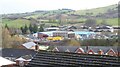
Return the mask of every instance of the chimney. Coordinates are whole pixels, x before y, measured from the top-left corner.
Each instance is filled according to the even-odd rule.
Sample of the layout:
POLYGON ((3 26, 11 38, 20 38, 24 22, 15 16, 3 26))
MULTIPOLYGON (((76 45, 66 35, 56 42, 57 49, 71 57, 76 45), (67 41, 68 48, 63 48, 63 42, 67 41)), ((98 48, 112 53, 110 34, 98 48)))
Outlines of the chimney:
POLYGON ((39 46, 37 45, 35 45, 35 50, 38 51, 39 50, 39 46))
POLYGON ((89 47, 87 44, 86 49, 87 52, 89 48, 89 47))

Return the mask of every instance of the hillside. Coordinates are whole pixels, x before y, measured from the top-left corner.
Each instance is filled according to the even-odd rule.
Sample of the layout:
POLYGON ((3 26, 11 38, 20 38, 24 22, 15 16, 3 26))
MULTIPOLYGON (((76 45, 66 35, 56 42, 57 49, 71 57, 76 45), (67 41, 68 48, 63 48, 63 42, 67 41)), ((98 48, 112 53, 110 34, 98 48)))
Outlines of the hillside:
POLYGON ((92 9, 82 10, 78 10, 74 12, 70 13, 72 14, 85 15, 91 13, 93 14, 91 15, 96 15, 100 14, 105 13, 110 10, 117 10, 117 4, 113 5, 111 5, 109 6, 96 8, 92 9))
POLYGON ((118 25, 118 8, 116 3, 115 5, 111 5, 109 6, 96 8, 92 9, 82 10, 77 10, 77 11, 70 9, 63 9, 53 10, 47 11, 39 10, 32 12, 21 13, 13 14, 8 14, 2 15, 3 18, 2 23, 3 21, 3 25, 8 24, 8 26, 12 27, 16 27, 19 28, 24 25, 26 24, 29 25, 31 23, 36 23, 36 22, 29 20, 33 18, 36 21, 40 22, 44 22, 46 24, 47 22, 49 26, 50 22, 51 24, 55 24, 59 25, 62 21, 62 24, 76 23, 80 23, 82 22, 83 24, 86 19, 94 18, 97 22, 97 24, 105 23, 109 25, 118 25), (104 21, 106 22, 103 22, 104 21))
POLYGON ((13 20, 9 19, 2 19, 2 22, 5 27, 5 23, 6 24, 10 27, 17 28, 19 28, 25 25, 25 24, 28 25, 30 24, 30 21, 25 19, 17 19, 13 20))

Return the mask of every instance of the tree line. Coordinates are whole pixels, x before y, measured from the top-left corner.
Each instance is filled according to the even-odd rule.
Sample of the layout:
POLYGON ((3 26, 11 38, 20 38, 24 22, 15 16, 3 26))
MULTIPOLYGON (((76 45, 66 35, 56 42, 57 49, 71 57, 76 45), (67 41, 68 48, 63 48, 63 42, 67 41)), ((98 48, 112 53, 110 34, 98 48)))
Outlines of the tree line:
POLYGON ((44 30, 43 25, 37 26, 35 23, 34 25, 30 24, 29 26, 25 25, 25 26, 20 28, 22 32, 22 34, 34 33, 39 32, 43 32, 44 30))
POLYGON ((11 35, 20 34, 30 34, 38 32, 43 32, 44 30, 43 26, 45 25, 43 25, 38 26, 37 24, 32 24, 26 25, 26 24, 19 29, 14 28, 10 28, 6 23, 5 28, 7 28, 8 29, 11 35))

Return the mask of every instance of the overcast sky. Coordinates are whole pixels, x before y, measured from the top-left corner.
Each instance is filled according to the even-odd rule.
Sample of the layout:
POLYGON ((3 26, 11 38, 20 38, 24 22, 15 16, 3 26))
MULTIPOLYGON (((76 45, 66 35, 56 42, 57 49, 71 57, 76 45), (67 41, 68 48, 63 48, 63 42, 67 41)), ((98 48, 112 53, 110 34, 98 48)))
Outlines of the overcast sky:
POLYGON ((95 8, 100 7, 106 6, 114 4, 117 4, 120 0, 0 0, 0 14, 14 13, 18 13, 31 12, 37 10, 53 10, 65 8, 76 10, 87 9, 95 8))

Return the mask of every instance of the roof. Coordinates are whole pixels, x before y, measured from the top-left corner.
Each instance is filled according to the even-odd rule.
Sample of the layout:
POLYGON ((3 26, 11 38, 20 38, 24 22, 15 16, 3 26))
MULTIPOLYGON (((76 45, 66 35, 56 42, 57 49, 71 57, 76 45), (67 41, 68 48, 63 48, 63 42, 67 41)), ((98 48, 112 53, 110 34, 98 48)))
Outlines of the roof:
POLYGON ((53 31, 48 31, 46 32, 37 32, 40 33, 45 34, 49 36, 53 36, 53 31))
POLYGON ((16 58, 27 55, 32 55, 33 57, 36 53, 36 51, 27 49, 16 49, 8 48, 4 48, 4 50, 3 48, 1 52, 0 50, 0 53, 2 53, 2 57, 15 57, 16 58))
POLYGON ((33 42, 28 42, 23 44, 22 45, 28 49, 33 48, 31 47, 38 45, 33 42))
POLYGON ((3 61, 1 62, 0 63, 0 67, 6 65, 16 64, 14 63, 16 62, 11 61, 0 56, 0 61, 3 61))
POLYGON ((16 61, 25 61, 25 59, 21 57, 19 58, 17 58, 16 61))
POLYGON ((45 28, 48 29, 60 29, 57 27, 48 27, 50 28, 45 28))
POLYGON ((75 31, 75 34, 80 34, 78 35, 84 34, 88 35, 93 34, 95 34, 95 32, 83 31, 75 31))
POLYGON ((31 59, 25 59, 21 57, 19 58, 17 58, 16 61, 31 61, 31 59))
POLYGON ((32 59, 32 61, 28 63, 29 64, 24 67, 58 67, 56 66, 63 67, 108 67, 106 66, 111 67, 116 67, 120 66, 119 61, 117 61, 118 59, 118 57, 108 56, 104 55, 100 56, 102 55, 96 55, 82 54, 72 53, 64 52, 60 52, 44 51, 39 51, 36 56, 32 59))
MULTIPOLYGON (((75 52, 78 48, 82 48, 81 49, 85 51, 83 52, 86 52, 91 49, 92 50, 96 53, 98 53, 98 52, 100 49, 103 50, 104 53, 106 53, 111 49, 112 49, 116 52, 118 52, 118 48, 120 48, 120 47, 116 46, 88 46, 88 48, 87 50, 87 46, 57 46, 57 48, 59 51, 60 52, 65 52, 67 49, 71 52, 75 52)), ((55 46, 55 48, 56 48, 56 47, 55 46)))
POLYGON ((57 46, 57 49, 61 52, 66 52, 64 51, 69 50, 71 52, 75 52, 76 51, 78 47, 76 46, 57 46))
POLYGON ((90 46, 89 45, 88 50, 91 49, 96 53, 101 49, 101 51, 102 49, 104 53, 106 53, 111 49, 112 49, 116 52, 118 52, 117 48, 119 47, 116 46, 90 46))
POLYGON ((75 52, 76 54, 76 51, 81 50, 83 53, 84 51, 80 46, 75 52))

